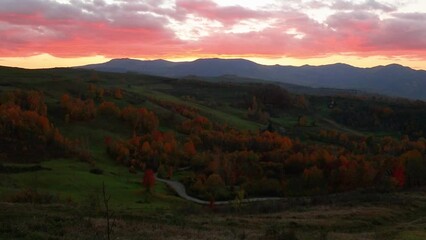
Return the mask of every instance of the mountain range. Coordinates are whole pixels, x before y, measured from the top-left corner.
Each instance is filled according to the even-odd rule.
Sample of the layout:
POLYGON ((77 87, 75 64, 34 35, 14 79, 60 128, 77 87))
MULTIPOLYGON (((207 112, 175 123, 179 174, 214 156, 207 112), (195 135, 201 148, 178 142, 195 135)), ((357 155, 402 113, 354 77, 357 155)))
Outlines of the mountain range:
POLYGON ((354 89, 366 92, 413 99, 426 100, 426 71, 422 70, 416 70, 396 64, 366 68, 361 68, 341 63, 319 66, 304 65, 299 67, 293 66, 271 65, 263 65, 244 59, 221 59, 213 58, 211 59, 200 59, 189 62, 174 62, 163 60, 149 60, 145 61, 130 59, 114 59, 104 63, 82 66, 77 68, 91 69, 110 72, 134 72, 152 75, 168 77, 177 77, 179 78, 188 76, 209 77, 232 76, 293 84, 318 88, 354 89))

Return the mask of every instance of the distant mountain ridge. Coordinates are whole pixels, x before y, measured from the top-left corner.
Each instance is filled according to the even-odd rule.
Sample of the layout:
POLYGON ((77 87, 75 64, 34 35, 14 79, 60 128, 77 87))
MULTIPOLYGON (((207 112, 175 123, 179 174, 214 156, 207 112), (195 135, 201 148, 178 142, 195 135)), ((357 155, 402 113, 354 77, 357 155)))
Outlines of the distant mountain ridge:
POLYGON ((426 71, 422 70, 416 70, 396 64, 366 68, 360 68, 345 64, 340 63, 320 66, 314 66, 306 65, 298 67, 293 66, 271 65, 273 66, 263 65, 244 59, 226 59, 212 58, 210 59, 200 59, 189 62, 172 62, 164 60, 149 60, 145 61, 130 59, 114 59, 105 63, 82 66, 77 68, 92 69, 100 71, 117 72, 135 72, 153 75, 169 77, 184 77, 190 75, 204 77, 217 77, 225 75, 233 75, 242 77, 287 83, 313 87, 352 89, 393 96, 417 99, 426 100, 426 71))

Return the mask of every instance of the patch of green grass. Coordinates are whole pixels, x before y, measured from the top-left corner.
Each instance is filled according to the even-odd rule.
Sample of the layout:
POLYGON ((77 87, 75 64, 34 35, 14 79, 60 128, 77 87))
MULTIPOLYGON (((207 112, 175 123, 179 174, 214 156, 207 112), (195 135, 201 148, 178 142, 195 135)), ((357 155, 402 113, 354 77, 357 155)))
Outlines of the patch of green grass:
POLYGON ((123 166, 105 162, 97 164, 97 168, 103 169, 103 174, 97 175, 90 172, 91 167, 87 164, 74 159, 55 159, 55 160, 43 162, 41 166, 49 170, 11 174, 1 174, 1 179, 7 179, 7 184, 0 185, 0 191, 5 199, 9 195, 21 189, 29 188, 52 194, 56 194, 63 199, 69 198, 78 203, 82 203, 95 196, 100 197, 102 183, 104 183, 107 191, 111 196, 111 206, 117 209, 169 209, 181 200, 169 195, 166 186, 161 183, 157 183, 150 203, 143 203, 146 198, 145 191, 141 185, 142 173, 131 174, 123 166))
POLYGON ((247 120, 233 114, 228 113, 214 108, 209 107, 196 103, 188 101, 185 101, 177 97, 160 92, 154 91, 149 91, 145 90, 142 94, 160 99, 178 103, 179 104, 183 104, 195 108, 199 110, 201 115, 203 115, 215 121, 219 122, 223 124, 227 124, 233 127, 246 130, 256 130, 260 128, 260 124, 247 120))
POLYGON ((298 117, 296 116, 286 115, 276 118, 271 118, 272 121, 278 123, 278 124, 287 128, 290 128, 296 126, 298 122, 298 117))

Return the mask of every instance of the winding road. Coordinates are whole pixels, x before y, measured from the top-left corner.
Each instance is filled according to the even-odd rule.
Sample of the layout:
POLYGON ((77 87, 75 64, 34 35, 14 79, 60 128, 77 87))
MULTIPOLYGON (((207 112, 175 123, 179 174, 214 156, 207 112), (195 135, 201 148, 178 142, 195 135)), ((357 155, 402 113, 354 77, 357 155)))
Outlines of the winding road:
MULTIPOLYGON (((160 178, 156 176, 156 180, 157 180, 166 184, 175 191, 178 196, 184 199, 198 204, 205 205, 209 205, 210 203, 209 201, 203 200, 189 196, 186 192, 186 190, 185 186, 181 183, 177 181, 169 180, 160 178)), ((243 203, 247 203, 265 201, 277 200, 281 200, 285 198, 277 197, 261 197, 259 198, 250 198, 244 199, 240 202, 243 203)), ((214 204, 217 205, 225 205, 234 203, 234 200, 228 200, 226 201, 215 201, 214 204)))

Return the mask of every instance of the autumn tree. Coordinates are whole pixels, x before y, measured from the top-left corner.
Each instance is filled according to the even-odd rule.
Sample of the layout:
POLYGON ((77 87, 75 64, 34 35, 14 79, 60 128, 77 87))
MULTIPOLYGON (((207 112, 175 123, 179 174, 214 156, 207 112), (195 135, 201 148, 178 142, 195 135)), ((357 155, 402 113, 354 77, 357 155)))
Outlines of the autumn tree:
POLYGON ((312 167, 304 170, 303 175, 304 182, 306 191, 308 191, 312 193, 319 193, 324 190, 325 182, 323 171, 315 166, 312 167))
POLYGON ((141 132, 149 132, 154 130, 158 127, 159 123, 159 121, 155 113, 150 111, 145 108, 139 108, 139 109, 132 106, 126 106, 121 112, 121 117, 124 121, 128 122, 136 133, 141 132))
POLYGON ((88 86, 87 93, 88 97, 98 102, 102 102, 104 97, 105 89, 96 85, 92 83, 91 82, 88 86))
POLYGON ((107 101, 105 101, 101 103, 98 108, 98 113, 101 115, 108 116, 119 117, 121 112, 119 107, 115 105, 115 103, 107 101))
POLYGON ((269 115, 267 112, 263 111, 261 105, 259 104, 257 99, 256 96, 253 96, 252 101, 248 109, 247 114, 247 115, 249 119, 253 119, 257 121, 259 121, 263 123, 267 123, 269 119, 269 115))
POLYGON ((194 132, 192 133, 197 133, 203 130, 211 130, 213 126, 213 125, 209 119, 205 117, 199 115, 192 119, 186 120, 182 123, 182 129, 185 133, 189 133, 194 132))
POLYGON ((426 184, 426 162, 422 154, 417 150, 413 150, 405 152, 400 158, 405 162, 406 182, 406 184, 410 187, 421 186, 426 184))
POLYGON ((190 140, 184 144, 184 150, 187 157, 189 158, 193 157, 196 153, 196 149, 194 143, 190 140))
POLYGON ((144 173, 144 175, 143 179, 142 184, 145 188, 148 193, 152 193, 153 187, 154 189, 155 181, 155 175, 153 170, 149 168, 147 168, 144 173))
POLYGON ((26 162, 38 161, 48 157, 68 156, 76 152, 76 144, 62 136, 58 129, 54 127, 47 117, 48 116, 41 115, 36 111, 22 110, 21 107, 14 104, 0 104, 0 152, 8 158, 14 160, 26 162))
POLYGON ((113 94, 114 98, 118 99, 122 99, 123 97, 123 90, 120 88, 114 88, 113 90, 113 94))
POLYGON ((47 107, 45 103, 44 94, 41 92, 32 90, 28 91, 20 90, 13 91, 9 91, 0 95, 2 104, 13 104, 19 106, 22 110, 35 111, 40 115, 47 116, 47 107))
POLYGON ((213 201, 221 197, 222 193, 223 193, 223 189, 225 186, 224 181, 223 183, 222 177, 218 174, 212 173, 214 174, 209 175, 205 183, 206 189, 209 193, 213 201))
POLYGON ((307 109, 309 106, 309 101, 304 97, 306 96, 301 95, 297 95, 294 97, 293 104, 294 106, 298 108, 305 109, 307 109))
POLYGON ((73 98, 67 94, 63 94, 60 101, 61 105, 65 112, 65 118, 69 118, 71 120, 80 121, 84 121, 89 120, 95 118, 97 111, 94 101, 92 99, 88 99, 84 101, 78 98, 73 98))

